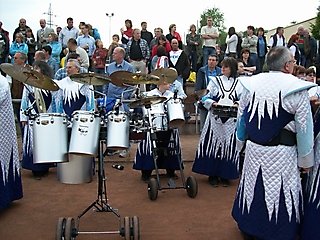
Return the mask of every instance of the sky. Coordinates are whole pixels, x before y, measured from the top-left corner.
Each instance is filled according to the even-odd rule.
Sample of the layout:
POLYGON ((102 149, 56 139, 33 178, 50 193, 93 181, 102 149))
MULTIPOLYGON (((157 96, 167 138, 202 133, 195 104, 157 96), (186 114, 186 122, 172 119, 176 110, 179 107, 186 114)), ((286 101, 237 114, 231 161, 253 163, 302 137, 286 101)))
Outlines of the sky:
POLYGON ((12 34, 18 25, 20 18, 25 18, 28 26, 32 29, 35 34, 40 27, 39 20, 43 18, 49 21, 49 7, 51 2, 52 21, 55 25, 54 30, 57 25, 62 27, 66 26, 66 19, 71 16, 74 20, 74 24, 77 28, 80 21, 89 23, 98 29, 105 46, 109 45, 110 41, 109 37, 116 33, 120 35, 120 28, 124 26, 125 19, 131 19, 133 23, 133 27, 140 28, 140 23, 145 20, 148 24, 148 30, 152 32, 155 27, 160 27, 164 30, 164 34, 167 34, 169 25, 173 23, 177 25, 177 30, 183 39, 188 32, 189 26, 200 21, 201 14, 208 9, 217 8, 224 14, 224 24, 227 29, 232 26, 238 31, 245 31, 248 25, 252 25, 256 27, 262 27, 267 30, 275 28, 279 26, 288 26, 293 21, 300 22, 317 16, 317 8, 320 4, 320 0, 306 0, 304 6, 300 1, 298 5, 293 2, 274 0, 263 1, 251 0, 210 0, 181 1, 163 0, 159 1, 141 0, 137 1, 127 0, 122 0, 118 2, 103 0, 80 1, 64 0, 0 0, 0 19, 3 23, 3 28, 10 32, 10 38, 12 41, 12 34), (107 12, 110 16, 113 12, 114 16, 110 17, 106 16, 107 12))

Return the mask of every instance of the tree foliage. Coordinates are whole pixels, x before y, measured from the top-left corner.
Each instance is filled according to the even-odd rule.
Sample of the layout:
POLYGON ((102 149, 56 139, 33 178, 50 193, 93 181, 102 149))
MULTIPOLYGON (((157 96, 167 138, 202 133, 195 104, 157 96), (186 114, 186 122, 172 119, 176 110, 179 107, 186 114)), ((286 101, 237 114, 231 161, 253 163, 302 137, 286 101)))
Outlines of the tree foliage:
POLYGON ((318 11, 315 24, 311 24, 311 31, 312 35, 315 39, 320 40, 320 5, 317 9, 318 11))
POLYGON ((204 10, 200 17, 200 28, 203 26, 207 25, 207 17, 212 17, 213 21, 213 26, 217 27, 219 31, 219 32, 224 31, 225 31, 226 27, 224 25, 224 15, 220 10, 219 8, 214 8, 210 9, 206 9, 205 12, 204 10))
POLYGON ((200 26, 199 30, 202 28, 200 27, 207 25, 207 17, 212 17, 213 21, 213 26, 218 28, 220 35, 218 41, 218 43, 224 43, 225 41, 226 35, 226 31, 225 33, 226 28, 224 25, 224 14, 219 10, 221 9, 217 8, 213 7, 215 8, 204 10, 200 17, 200 26))

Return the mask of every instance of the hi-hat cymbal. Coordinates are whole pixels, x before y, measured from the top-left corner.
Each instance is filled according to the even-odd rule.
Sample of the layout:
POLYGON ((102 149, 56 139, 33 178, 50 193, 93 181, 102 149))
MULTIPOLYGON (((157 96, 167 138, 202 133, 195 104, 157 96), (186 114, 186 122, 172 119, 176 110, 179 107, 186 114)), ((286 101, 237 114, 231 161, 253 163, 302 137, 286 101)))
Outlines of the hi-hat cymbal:
POLYGON ((78 74, 74 74, 70 75, 70 77, 73 81, 84 84, 97 86, 101 86, 111 82, 111 79, 106 75, 94 73, 76 73, 78 74))
POLYGON ((116 85, 121 87, 125 86, 125 84, 131 85, 142 84, 158 84, 159 82, 159 77, 155 76, 155 75, 139 73, 133 73, 126 71, 117 71, 113 73, 110 76, 112 83, 116 85))
POLYGON ((60 88, 59 87, 52 79, 34 70, 33 70, 29 67, 24 67, 7 63, 2 63, 0 66, 1 70, 3 71, 14 79, 28 85, 32 86, 46 90, 52 91, 56 91, 60 88))
POLYGON ((166 97, 156 96, 146 96, 148 97, 144 97, 129 104, 130 107, 133 108, 145 106, 150 105, 157 104, 166 101, 166 97))
POLYGON ((159 68, 149 73, 152 75, 158 76, 159 77, 161 82, 165 82, 164 81, 170 84, 174 82, 177 78, 178 76, 177 71, 173 68, 159 68))

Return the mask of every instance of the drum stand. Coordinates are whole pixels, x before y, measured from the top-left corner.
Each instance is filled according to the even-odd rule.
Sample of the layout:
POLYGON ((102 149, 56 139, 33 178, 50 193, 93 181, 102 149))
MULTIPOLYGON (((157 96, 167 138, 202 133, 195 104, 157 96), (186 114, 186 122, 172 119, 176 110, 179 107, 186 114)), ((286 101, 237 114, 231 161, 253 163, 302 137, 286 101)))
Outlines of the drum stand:
POLYGON ((123 220, 123 226, 121 226, 121 219, 117 209, 112 208, 107 202, 106 179, 104 168, 104 149, 106 132, 105 128, 101 127, 99 136, 98 157, 98 180, 97 199, 93 202, 78 216, 76 221, 71 217, 66 218, 60 217, 57 224, 56 235, 56 240, 69 240, 74 239, 80 234, 119 234, 126 240, 133 239, 135 240, 140 239, 140 233, 139 218, 136 216, 130 217, 126 216, 123 220), (97 212, 111 212, 118 217, 120 226, 119 230, 98 232, 96 231, 79 231, 80 219, 82 217, 92 208, 97 212))
POLYGON ((176 186, 174 179, 170 176, 168 183, 168 187, 162 187, 161 184, 159 171, 158 166, 158 158, 159 160, 158 152, 159 148, 157 146, 157 138, 156 133, 153 128, 152 125, 153 118, 150 111, 151 107, 150 105, 146 105, 145 107, 147 111, 149 123, 150 128, 149 129, 151 142, 151 146, 152 154, 155 166, 156 178, 150 178, 148 185, 148 195, 150 200, 156 200, 158 195, 158 190, 160 191, 166 189, 182 189, 182 188, 186 189, 187 193, 190 198, 195 198, 197 194, 198 190, 196 179, 192 176, 190 176, 185 180, 183 167, 183 163, 177 146, 175 140, 173 140, 174 144, 173 150, 175 154, 178 158, 179 167, 181 180, 182 182, 182 186, 176 186))

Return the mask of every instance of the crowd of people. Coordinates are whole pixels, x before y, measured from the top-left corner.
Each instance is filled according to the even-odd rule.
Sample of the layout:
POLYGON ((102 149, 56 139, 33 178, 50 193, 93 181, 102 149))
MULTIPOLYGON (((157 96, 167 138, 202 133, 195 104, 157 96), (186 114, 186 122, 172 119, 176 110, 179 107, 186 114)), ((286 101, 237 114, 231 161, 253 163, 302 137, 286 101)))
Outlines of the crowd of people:
MULTIPOLYGON (((0 63, 10 63, 24 67, 28 65, 54 81, 60 88, 56 91, 49 91, 25 85, 13 78, 9 84, 3 71, 0 80, 0 128, 7 131, 0 131, 1 147, 0 162, 1 166, 0 209, 6 208, 11 202, 22 197, 21 173, 13 114, 16 114, 23 140, 22 167, 31 171, 37 180, 47 174, 52 164, 33 164, 32 128, 28 123, 27 109, 34 105, 35 96, 40 94, 46 104, 45 109, 50 112, 65 114, 70 118, 76 110, 95 111, 95 98, 106 96, 106 102, 110 103, 109 112, 118 100, 129 99, 134 96, 134 88, 126 88, 110 83, 100 87, 74 82, 70 75, 91 71, 109 76, 118 71, 146 74, 162 68, 176 69, 177 77, 173 83, 161 82, 155 85, 138 86, 145 96, 157 96, 169 99, 175 96, 183 101, 187 97, 184 90, 191 71, 196 72, 195 90, 200 117, 200 136, 192 171, 207 176, 210 185, 228 187, 232 180, 240 178, 232 212, 234 218, 245 239, 295 239, 298 235, 302 239, 320 239, 320 232, 316 225, 320 217, 319 161, 320 157, 319 116, 320 90, 317 85, 316 73, 317 43, 306 28, 301 27, 286 41, 283 27, 278 27, 271 39, 266 39, 263 27, 256 29, 250 25, 244 35, 237 33, 234 27, 229 27, 225 43, 218 45, 219 34, 212 17, 206 17, 207 24, 199 30, 192 24, 184 42, 175 24, 171 24, 166 35, 161 27, 155 28, 153 33, 147 31, 147 22, 141 22, 141 28, 134 28, 131 20, 127 19, 119 35, 114 33, 110 47, 105 48, 97 29, 84 22, 80 22, 79 29, 74 26, 72 18, 68 18, 66 27, 54 29, 47 27, 45 19, 40 19, 40 29, 36 31, 36 37, 24 18, 19 20, 19 25, 14 31, 12 41, 0 22, 0 63), (230 115, 220 115, 220 108, 230 110, 230 115), (11 99, 22 101, 15 101, 11 105, 11 99)), ((169 152, 173 144, 181 155, 179 131, 164 124, 157 133, 158 148, 164 150, 159 155, 159 167, 166 169, 169 178, 176 178, 175 170, 179 168, 176 152, 169 152)), ((146 134, 144 139, 139 143, 132 168, 141 171, 141 180, 148 181, 155 166, 150 134, 146 134)), ((165 103, 159 103, 151 107, 153 114, 162 121, 165 103)), ((129 113, 129 107, 123 103, 120 110, 129 113)), ((123 150, 119 156, 126 157, 129 150, 123 150)), ((110 156, 120 151, 109 151, 110 156)), ((39 113, 39 109, 33 107, 34 113, 39 113)))

